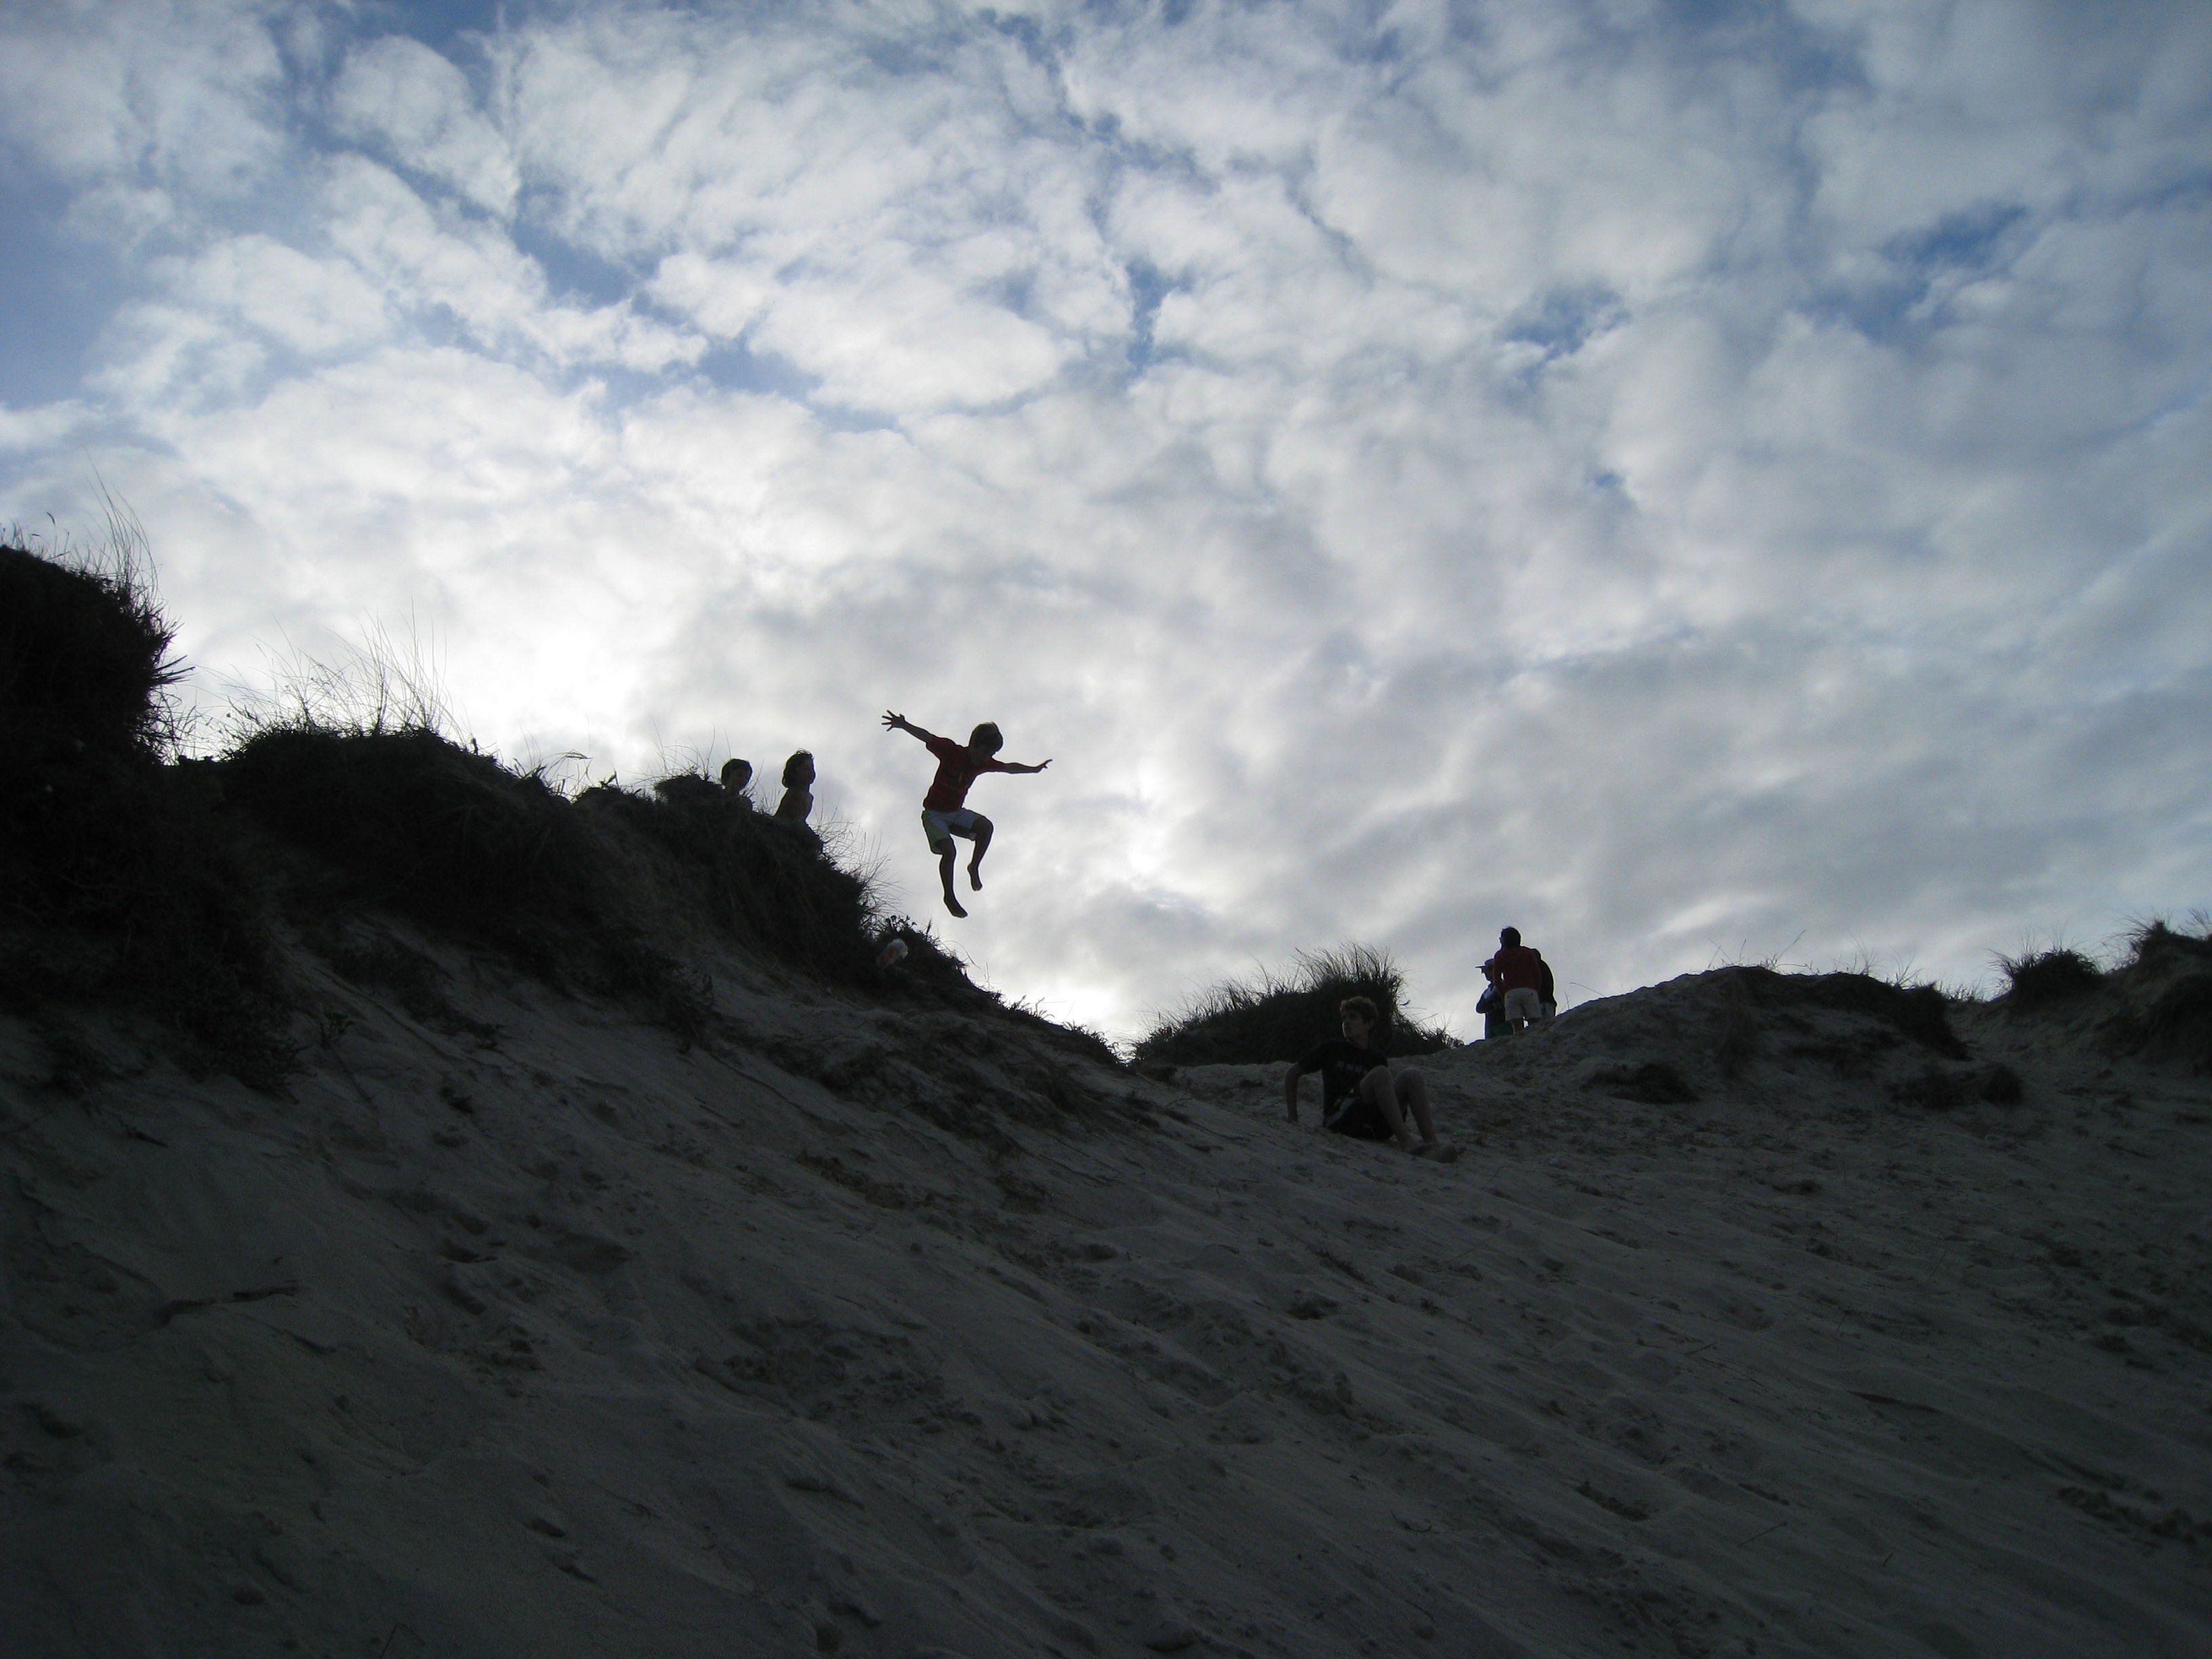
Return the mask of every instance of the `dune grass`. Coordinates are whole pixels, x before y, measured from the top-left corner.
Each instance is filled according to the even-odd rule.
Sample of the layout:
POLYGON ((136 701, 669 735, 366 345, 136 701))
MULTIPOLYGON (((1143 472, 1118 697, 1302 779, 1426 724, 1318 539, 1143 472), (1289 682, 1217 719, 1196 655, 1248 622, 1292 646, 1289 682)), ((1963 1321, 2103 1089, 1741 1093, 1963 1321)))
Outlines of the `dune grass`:
POLYGON ((11 759, 47 762, 89 750, 109 756, 160 760, 172 750, 176 719, 171 691, 185 670, 172 652, 175 633, 157 601, 143 531, 128 517, 112 512, 106 542, 90 548, 70 544, 52 550, 36 550, 20 531, 0 540, 0 738, 11 759))
POLYGON ((1858 972, 1780 972, 1759 965, 1739 965, 1715 970, 1711 976, 1722 985, 1724 1013, 1716 1040, 1715 1057, 1725 1075, 1735 1076, 1759 1052, 1760 1025, 1754 1011, 1801 1006, 1823 1006, 1862 1014, 1889 1024, 1904 1037, 1945 1058, 1964 1059, 1969 1052, 1950 1024, 1951 998, 1933 984, 1903 984, 1858 972))
POLYGON ((2103 986, 2105 975, 2096 963, 2079 950, 2062 946, 1996 957, 1997 966, 2005 977, 2007 988, 1999 999, 2008 1007, 2018 1012, 2044 1007, 2093 994, 2103 986))
POLYGON ((2119 1046, 2138 1047, 2185 1060, 2199 1070, 2212 1069, 2212 918, 2201 911, 2193 913, 2182 928, 2160 918, 2138 923, 2128 934, 2126 963, 2112 977, 2119 982, 2123 1006, 2105 1023, 2107 1037, 2119 1046))
POLYGON ((1432 1053, 1453 1041, 1443 1026, 1425 1026, 1406 1017, 1404 974, 1387 952, 1364 945, 1347 944, 1318 952, 1298 952, 1291 970, 1281 975, 1263 968, 1255 979, 1223 981, 1197 994, 1182 1009, 1162 1017, 1134 1047, 1133 1057, 1139 1062, 1176 1065, 1266 1063, 1297 1059, 1316 1044, 1339 1034, 1338 1005, 1347 997, 1362 994, 1373 1000, 1383 1018, 1372 1041, 1391 1057, 1432 1053))
POLYGON ((291 1064, 272 937, 249 863, 222 822, 219 797, 200 769, 162 763, 175 752, 178 722, 169 691, 181 674, 135 523, 112 512, 107 546, 91 554, 40 551, 19 536, 0 549, 0 732, 19 785, 0 795, 0 861, 16 872, 0 897, 0 989, 33 1011, 60 997, 126 995, 156 1010, 185 1038, 187 1060, 272 1087, 291 1064))

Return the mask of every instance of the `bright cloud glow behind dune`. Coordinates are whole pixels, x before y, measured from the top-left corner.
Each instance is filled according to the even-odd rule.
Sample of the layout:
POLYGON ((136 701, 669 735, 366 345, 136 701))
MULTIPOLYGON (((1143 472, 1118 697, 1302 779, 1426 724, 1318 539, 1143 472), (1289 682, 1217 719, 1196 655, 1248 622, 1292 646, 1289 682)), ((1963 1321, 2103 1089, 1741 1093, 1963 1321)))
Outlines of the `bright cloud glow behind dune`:
POLYGON ((1430 1011, 1471 1025, 1477 963, 1507 921, 1547 950, 1577 1000, 1739 952, 1825 963, 1862 952, 1963 980, 2038 927, 2094 943, 2129 915, 2212 903, 2212 15, 2197 5, 1536 3, 1085 9, 511 7, 502 17, 266 3, 31 5, 0 23, 11 258, 0 412, 0 516, 87 523, 95 472, 146 521, 187 649, 213 675, 409 620, 431 640, 470 731, 520 759, 585 751, 592 776, 812 747, 824 802, 921 915, 935 903, 915 812, 927 757, 873 722, 885 706, 946 732, 991 716, 1042 778, 987 780, 975 799, 1003 825, 990 890, 954 934, 1001 988, 1126 1036, 1204 980, 1352 937, 1395 948, 1430 1011))

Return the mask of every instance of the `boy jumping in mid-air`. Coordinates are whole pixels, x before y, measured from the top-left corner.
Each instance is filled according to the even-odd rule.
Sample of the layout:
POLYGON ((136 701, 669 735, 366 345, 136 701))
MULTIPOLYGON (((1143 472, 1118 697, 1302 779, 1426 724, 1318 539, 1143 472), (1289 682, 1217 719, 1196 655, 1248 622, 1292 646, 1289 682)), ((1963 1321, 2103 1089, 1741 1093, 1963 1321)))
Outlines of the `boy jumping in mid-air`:
POLYGON ((882 719, 885 729, 903 731, 921 740, 940 764, 923 801, 921 818, 932 850, 939 855, 944 899, 948 910, 957 918, 968 914, 957 900, 953 871, 957 851, 952 837, 971 839, 975 848, 968 866, 971 887, 981 890, 980 866, 994 829, 989 819, 963 805, 967 791, 977 777, 988 770, 1025 775, 1042 772, 1051 763, 1049 760, 1032 765, 1002 762, 994 757, 1004 739, 995 723, 976 725, 966 746, 915 726, 901 714, 886 711, 882 719))

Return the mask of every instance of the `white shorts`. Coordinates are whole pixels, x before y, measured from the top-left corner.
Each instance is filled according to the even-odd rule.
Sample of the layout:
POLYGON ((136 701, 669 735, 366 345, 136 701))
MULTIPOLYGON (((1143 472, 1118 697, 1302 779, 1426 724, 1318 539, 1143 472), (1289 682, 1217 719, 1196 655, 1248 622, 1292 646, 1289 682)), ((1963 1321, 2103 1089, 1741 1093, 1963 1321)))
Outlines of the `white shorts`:
POLYGON ((1501 1013, 1505 1019, 1535 1021, 1544 1017, 1540 993, 1534 988, 1523 987, 1510 989, 1505 993, 1501 1013))
POLYGON ((978 827, 977 814, 971 809, 961 808, 949 811, 924 809, 920 816, 932 851, 941 854, 951 848, 951 837, 955 836, 971 840, 975 838, 978 827))

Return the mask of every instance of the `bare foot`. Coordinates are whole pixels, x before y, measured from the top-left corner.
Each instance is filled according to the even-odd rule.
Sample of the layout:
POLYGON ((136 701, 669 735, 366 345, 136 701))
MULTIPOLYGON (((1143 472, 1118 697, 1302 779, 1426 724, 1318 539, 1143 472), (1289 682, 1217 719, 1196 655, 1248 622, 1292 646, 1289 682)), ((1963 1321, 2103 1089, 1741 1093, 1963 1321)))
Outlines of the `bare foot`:
POLYGON ((968 914, 959 903, 951 891, 948 890, 944 893, 945 906, 953 916, 964 918, 968 914))
POLYGON ((1460 1155, 1458 1148, 1439 1142, 1431 1141, 1421 1144, 1412 1149, 1412 1155, 1418 1158, 1425 1158, 1436 1162, 1446 1164, 1455 1162, 1460 1155))
POLYGON ((976 866, 970 865, 968 872, 972 890, 981 891, 982 885, 980 877, 980 871, 976 866))

